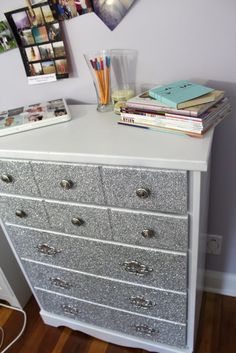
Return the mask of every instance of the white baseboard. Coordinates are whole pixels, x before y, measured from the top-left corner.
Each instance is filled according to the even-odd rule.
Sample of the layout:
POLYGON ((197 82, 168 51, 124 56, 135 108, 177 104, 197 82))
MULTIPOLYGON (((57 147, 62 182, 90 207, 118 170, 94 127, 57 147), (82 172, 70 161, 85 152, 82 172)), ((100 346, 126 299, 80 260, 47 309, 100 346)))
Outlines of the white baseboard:
POLYGON ((220 294, 236 297, 236 274, 214 271, 206 270, 205 273, 205 285, 204 290, 207 292, 219 293, 220 294))

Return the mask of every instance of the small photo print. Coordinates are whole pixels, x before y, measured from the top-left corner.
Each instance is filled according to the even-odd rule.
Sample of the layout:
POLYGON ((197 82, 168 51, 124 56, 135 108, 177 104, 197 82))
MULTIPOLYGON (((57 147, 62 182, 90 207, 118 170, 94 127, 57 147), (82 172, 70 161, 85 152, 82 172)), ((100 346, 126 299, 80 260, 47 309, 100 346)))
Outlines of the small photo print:
POLYGON ((67 112, 65 108, 57 108, 59 109, 55 109, 54 114, 55 117, 62 116, 67 114, 67 112))
POLYGON ((31 63, 33 64, 29 64, 29 68, 30 74, 31 76, 35 76, 42 75, 43 73, 43 72, 42 68, 41 63, 31 63))
POLYGON ((32 123, 30 122, 35 122, 43 120, 44 116, 43 114, 31 114, 33 115, 28 115, 26 119, 25 118, 25 122, 32 123))
POLYGON ((45 0, 29 0, 32 6, 38 4, 45 2, 45 0))
POLYGON ((58 74, 62 75, 68 73, 68 69, 67 60, 65 59, 61 59, 59 60, 55 60, 55 62, 57 73, 58 74))
POLYGON ((37 46, 31 46, 33 47, 25 48, 25 53, 26 51, 27 58, 29 62, 37 61, 41 60, 40 54, 39 50, 37 46))
POLYGON ((76 0, 74 1, 76 8, 76 9, 79 15, 82 15, 88 13, 93 12, 93 9, 92 4, 90 0, 84 0, 76 1, 76 0))
POLYGON ((49 5, 45 5, 41 7, 42 9, 42 10, 44 17, 46 23, 50 23, 54 21, 55 21, 53 14, 49 5))
POLYGON ((47 62, 42 62, 43 73, 45 74, 49 74, 56 73, 55 66, 54 67, 54 62, 52 61, 45 61, 47 62))
POLYGON ((45 21, 40 7, 37 7, 33 9, 33 14, 31 11, 27 11, 28 16, 30 21, 31 26, 37 26, 44 25, 45 21))
POLYGON ((60 41, 61 39, 61 35, 59 23, 54 23, 48 26, 48 36, 50 41, 60 41))
POLYGON ((62 99, 55 99, 57 100, 48 101, 48 103, 46 107, 48 112, 52 112, 56 109, 63 109, 65 108, 64 103, 62 99))
POLYGON ((0 120, 0 129, 2 129, 8 127, 17 126, 23 124, 24 119, 23 116, 17 115, 19 116, 12 116, 10 115, 5 118, 6 119, 0 120))
POLYGON ((9 50, 17 47, 17 45, 15 40, 10 29, 9 29, 8 25, 6 21, 0 21, 0 53, 2 53, 9 50))
POLYGON ((21 113, 24 111, 24 107, 19 107, 14 109, 8 110, 8 115, 11 116, 23 114, 21 113))
POLYGON ((49 42, 48 44, 40 45, 39 48, 41 56, 41 58, 42 60, 51 59, 54 57, 54 54, 52 46, 49 42))
POLYGON ((18 33, 20 37, 22 46, 26 46, 35 44, 35 41, 33 36, 32 33, 31 29, 27 29, 25 30, 19 30, 18 33))
POLYGON ((33 104, 28 106, 24 108, 24 112, 31 114, 34 114, 43 112, 44 110, 43 106, 39 103, 35 103, 37 104, 33 104))
POLYGON ((51 45, 53 45, 54 53, 55 57, 62 57, 66 56, 64 45, 63 41, 59 41, 61 42, 56 42, 51 45))
POLYGON ((34 37, 36 43, 43 43, 49 41, 47 30, 45 26, 40 26, 42 27, 32 27, 32 33, 34 37))
POLYGON ((12 18, 14 22, 17 29, 25 29, 30 27, 31 26, 29 20, 28 16, 26 11, 19 11, 21 12, 14 13, 12 14, 12 18))
POLYGON ((74 0, 52 0, 51 2, 51 6, 56 14, 58 20, 67 20, 77 16, 78 15, 76 7, 75 2, 74 0))

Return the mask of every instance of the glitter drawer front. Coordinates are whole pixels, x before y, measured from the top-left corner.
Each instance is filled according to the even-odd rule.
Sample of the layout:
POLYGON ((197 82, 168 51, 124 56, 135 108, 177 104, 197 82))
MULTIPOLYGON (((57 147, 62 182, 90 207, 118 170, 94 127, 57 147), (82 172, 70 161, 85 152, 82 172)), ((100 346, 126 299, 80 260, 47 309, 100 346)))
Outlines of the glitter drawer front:
POLYGON ((37 296, 43 308, 48 311, 54 313, 90 324, 98 325, 105 328, 121 332, 142 338, 148 339, 181 347, 185 346, 185 336, 186 326, 184 325, 167 322, 153 319, 113 309, 92 304, 87 302, 76 300, 72 298, 61 296, 55 293, 49 293, 41 290, 37 290, 37 296))
POLYGON ((159 288, 180 291, 186 291, 187 281, 186 275, 187 271, 187 258, 186 254, 176 254, 154 250, 149 250, 120 245, 105 243, 98 241, 87 240, 65 235, 16 227, 14 226, 6 226, 15 248, 20 258, 38 261, 44 263, 89 273, 94 275, 103 276, 125 281, 148 285, 159 288))
POLYGON ((124 283, 109 279, 81 273, 76 271, 54 268, 50 266, 37 263, 27 260, 22 261, 25 270, 28 276, 31 280, 32 285, 36 288, 40 288, 80 299, 129 311, 153 317, 182 323, 186 323, 186 302, 187 298, 186 294, 158 290, 146 287, 138 286, 133 283, 124 283))
POLYGON ((41 307, 45 311, 61 317, 68 317, 80 322, 147 340, 178 347, 185 347, 187 330, 188 274, 188 231, 189 227, 188 214, 188 175, 186 171, 92 165, 70 163, 13 161, 1 161, 2 174, 0 182, 1 201, 0 210, 10 240, 18 256, 41 307))

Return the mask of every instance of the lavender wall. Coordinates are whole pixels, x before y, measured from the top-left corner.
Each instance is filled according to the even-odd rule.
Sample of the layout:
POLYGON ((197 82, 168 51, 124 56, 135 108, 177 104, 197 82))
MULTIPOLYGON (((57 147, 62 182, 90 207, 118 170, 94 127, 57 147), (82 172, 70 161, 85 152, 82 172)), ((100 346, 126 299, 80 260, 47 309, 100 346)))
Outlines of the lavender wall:
MULTIPOLYGON (((1 80, 0 109, 31 103, 42 100, 60 97, 68 98, 73 102, 83 102, 90 103, 95 102, 95 91, 83 55, 87 50, 102 48, 132 48, 137 49, 139 54, 137 76, 137 83, 142 84, 153 84, 181 79, 189 79, 206 82, 213 87, 226 90, 233 104, 233 111, 230 118, 224 121, 216 130, 213 147, 212 176, 212 183, 210 199, 209 233, 218 234, 224 236, 222 255, 217 257, 209 256, 207 265, 209 269, 227 272, 236 273, 235 258, 233 254, 236 252, 236 219, 234 215, 236 207, 236 189, 234 185, 236 178, 236 165, 235 160, 236 140, 235 136, 236 124, 234 119, 236 88, 236 49, 235 34, 236 6, 235 0, 174 0, 137 0, 132 9, 119 26, 112 33, 93 13, 73 19, 66 23, 64 27, 73 68, 73 77, 67 80, 33 87, 28 86, 18 49, 0 55, 0 74, 1 80)), ((24 0, 0 0, 0 12, 24 6, 24 0)))

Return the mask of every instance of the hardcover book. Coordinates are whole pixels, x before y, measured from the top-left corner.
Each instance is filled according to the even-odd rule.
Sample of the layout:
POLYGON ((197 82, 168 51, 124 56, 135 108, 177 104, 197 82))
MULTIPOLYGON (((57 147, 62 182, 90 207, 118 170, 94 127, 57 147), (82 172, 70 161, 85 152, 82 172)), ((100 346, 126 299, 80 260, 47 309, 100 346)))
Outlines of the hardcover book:
POLYGON ((207 111, 211 107, 216 103, 222 99, 225 95, 223 91, 215 90, 214 92, 215 96, 215 100, 211 102, 198 105, 186 108, 180 109, 173 108, 169 107, 155 99, 151 98, 149 95, 149 91, 146 91, 130 99, 126 102, 126 106, 131 108, 142 109, 146 111, 149 111, 161 113, 170 113, 196 117, 207 111))
POLYGON ((168 106, 173 108, 180 109, 186 107, 195 105, 209 102, 208 97, 205 97, 205 100, 201 101, 198 103, 190 102, 188 103, 186 102, 205 95, 215 90, 214 89, 201 85, 193 83, 189 81, 185 81, 181 80, 183 81, 178 81, 170 84, 159 87, 154 88, 149 90, 149 95, 153 98, 168 106))
POLYGON ((29 105, 30 106, 20 107, 0 112, 0 136, 7 135, 20 132, 37 128, 54 124, 70 120, 71 118, 67 105, 64 99, 58 99, 45 102, 29 105))

